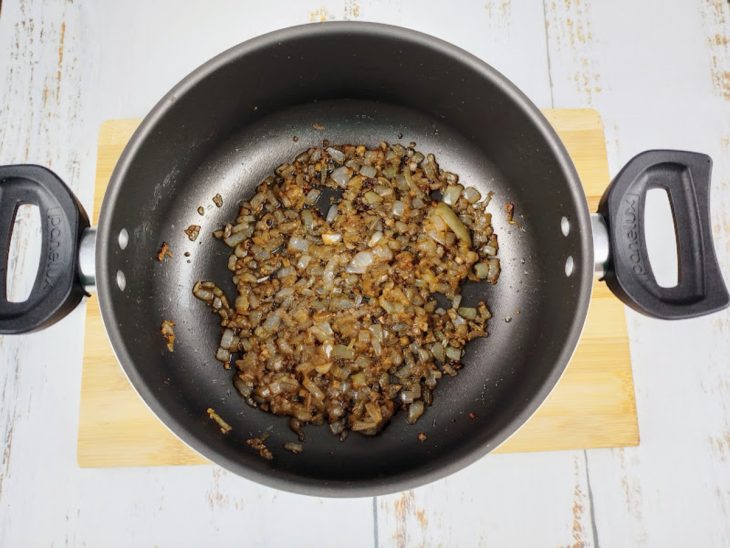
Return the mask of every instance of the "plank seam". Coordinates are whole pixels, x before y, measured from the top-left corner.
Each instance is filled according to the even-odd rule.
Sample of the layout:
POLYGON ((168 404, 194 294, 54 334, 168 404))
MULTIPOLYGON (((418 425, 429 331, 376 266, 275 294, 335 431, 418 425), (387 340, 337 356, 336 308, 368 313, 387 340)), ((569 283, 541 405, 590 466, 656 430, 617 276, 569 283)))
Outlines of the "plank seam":
POLYGON ((378 516, 378 512, 377 503, 378 497, 373 497, 372 500, 373 522, 374 546, 374 548, 379 548, 379 531, 378 516))
POLYGON ((593 493, 590 478, 587 450, 584 449, 583 452, 585 464, 585 471, 587 488, 589 503, 590 504, 589 515, 591 521, 591 525, 594 548, 600 548, 595 511, 595 507, 593 493))
POLYGON ((555 108, 553 89, 552 68, 551 64, 550 49, 548 30, 549 26, 548 22, 546 0, 542 0, 544 25, 545 44, 548 78, 550 94, 550 104, 552 108, 555 108))

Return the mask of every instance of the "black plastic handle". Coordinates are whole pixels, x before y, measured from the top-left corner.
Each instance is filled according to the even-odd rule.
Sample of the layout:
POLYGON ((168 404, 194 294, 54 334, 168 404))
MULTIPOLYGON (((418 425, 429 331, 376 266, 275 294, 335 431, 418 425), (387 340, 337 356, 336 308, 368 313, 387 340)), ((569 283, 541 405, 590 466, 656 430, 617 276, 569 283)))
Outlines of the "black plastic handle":
POLYGON ((599 213, 603 215, 608 227, 610 246, 610 258, 604 278, 609 288, 628 306, 649 316, 662 319, 684 319, 708 314, 726 308, 730 301, 717 260, 712 239, 709 198, 712 161, 708 155, 692 152, 668 150, 652 150, 640 154, 630 160, 612 182, 599 203, 599 213), (658 285, 648 257, 644 229, 644 208, 647 191, 653 188, 661 188, 667 192, 674 220, 675 235, 678 253, 678 284, 667 288, 658 285))
POLYGON ((84 209, 69 189, 56 174, 45 168, 35 165, 0 166, 0 334, 15 334, 31 332, 50 326, 73 310, 85 294, 78 275, 78 247, 82 232, 89 227, 89 221, 84 209), (17 209, 24 204, 32 204, 38 206, 41 215, 42 237, 41 261, 35 282, 27 301, 22 302, 10 302, 7 298, 7 272, 11 237, 17 209))

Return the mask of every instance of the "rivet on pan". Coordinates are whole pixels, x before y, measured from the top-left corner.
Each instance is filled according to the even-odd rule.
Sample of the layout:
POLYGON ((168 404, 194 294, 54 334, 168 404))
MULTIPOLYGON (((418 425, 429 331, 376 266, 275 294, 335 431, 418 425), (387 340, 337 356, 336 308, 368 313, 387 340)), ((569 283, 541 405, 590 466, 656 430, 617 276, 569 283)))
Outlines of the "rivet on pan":
POLYGON ((569 235, 570 231, 570 222, 567 217, 563 216, 561 219, 560 226, 562 234, 566 237, 569 235))
POLYGON ((124 291, 126 287, 126 278, 124 274, 121 270, 118 270, 116 274, 116 281, 117 285, 121 291, 124 291))
POLYGON ((565 263, 565 273, 567 277, 571 276, 574 270, 574 260, 572 256, 568 256, 565 263))
POLYGON ((126 229, 123 228, 119 233, 118 238, 118 244, 121 250, 123 250, 127 247, 129 239, 129 235, 126 229))

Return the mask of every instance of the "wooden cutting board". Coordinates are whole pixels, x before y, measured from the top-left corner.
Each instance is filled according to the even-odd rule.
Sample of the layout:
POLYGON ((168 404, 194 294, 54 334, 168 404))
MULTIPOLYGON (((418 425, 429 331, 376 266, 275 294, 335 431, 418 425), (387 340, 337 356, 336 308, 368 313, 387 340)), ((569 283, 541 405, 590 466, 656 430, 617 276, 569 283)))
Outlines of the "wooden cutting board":
MULTIPOLYGON (((564 375, 550 396, 533 417, 516 433, 495 451, 502 452, 539 451, 639 445, 639 436, 634 391, 623 305, 600 283, 596 282, 585 328, 576 352, 564 375)), ((87 311, 78 439, 78 463, 83 467, 177 465, 209 462, 181 442, 153 415, 130 385, 115 358, 103 326, 97 300, 94 296, 87 301, 87 311)), ((609 182, 603 130, 599 114, 590 109, 558 109, 543 111, 566 145, 583 183, 591 210, 595 211, 601 194, 609 182)), ((139 120, 112 120, 104 123, 100 129, 93 217, 93 224, 97 224, 100 205, 113 168, 139 120)))

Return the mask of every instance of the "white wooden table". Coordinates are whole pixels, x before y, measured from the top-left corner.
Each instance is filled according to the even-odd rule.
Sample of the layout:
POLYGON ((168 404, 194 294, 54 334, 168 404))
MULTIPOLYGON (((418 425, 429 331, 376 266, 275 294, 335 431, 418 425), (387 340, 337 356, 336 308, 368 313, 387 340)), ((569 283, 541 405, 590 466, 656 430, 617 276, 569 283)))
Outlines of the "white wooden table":
MULTIPOLYGON (((21 337, 0 337, 0 546, 58 545, 125 546, 303 545, 308 546, 703 546, 730 545, 730 312, 686 322, 662 323, 627 312, 642 442, 638 448, 492 456, 447 479, 416 490, 374 499, 334 500, 306 498, 265 488, 212 466, 95 470, 78 468, 75 455, 84 314, 81 307, 47 332, 21 337)), ((717 249, 726 277, 730 279, 730 27, 730 6, 726 0, 613 0, 486 0, 463 2, 372 0, 309 1, 69 1, 1 0, 0 11, 0 163, 34 162, 47 165, 63 176, 90 211, 98 126, 106 118, 142 116, 181 77, 219 51, 265 31, 309 21, 348 19, 386 22, 414 28, 451 41, 491 63, 521 87, 539 106, 594 107, 603 113, 611 172, 642 149, 663 147, 705 151, 714 157, 713 216, 717 249)), ((29 237, 13 260, 25 264, 35 243, 29 237)), ((29 276, 15 276, 12 288, 26 288, 29 276)), ((658 263, 670 265, 668 248, 659 248, 658 263)))

